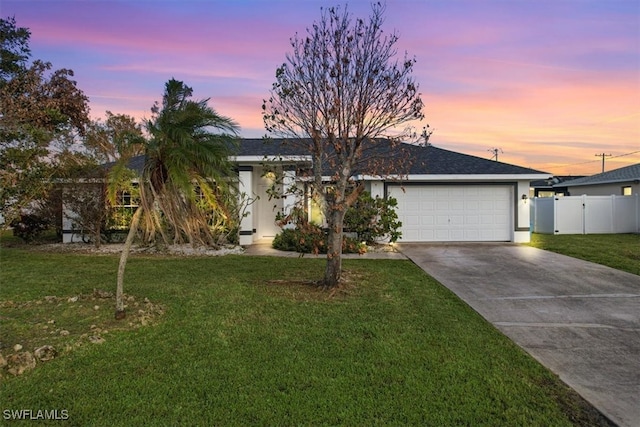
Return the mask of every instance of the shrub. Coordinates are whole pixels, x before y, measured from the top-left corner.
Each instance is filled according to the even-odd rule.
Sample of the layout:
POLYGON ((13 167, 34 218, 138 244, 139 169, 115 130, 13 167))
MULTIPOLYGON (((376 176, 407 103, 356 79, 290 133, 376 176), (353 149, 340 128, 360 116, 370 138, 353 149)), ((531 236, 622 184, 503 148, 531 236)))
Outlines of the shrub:
POLYGON ((368 192, 363 192, 353 206, 348 209, 345 215, 344 224, 345 231, 357 233, 358 240, 372 244, 381 239, 388 238, 390 242, 395 242, 401 235, 399 229, 402 224, 398 219, 395 209, 397 206, 397 199, 390 197, 386 199, 377 197, 373 199, 368 192))
MULTIPOLYGON (((344 220, 344 232, 357 234, 355 238, 348 236, 343 236, 343 253, 366 253, 366 244, 373 244, 384 238, 388 238, 390 242, 395 242, 401 235, 399 229, 402 225, 395 211, 397 200, 393 198, 384 199, 378 197, 374 198, 367 192, 363 192, 354 205, 347 210, 344 220)), ((307 212, 297 207, 286 217, 279 213, 276 219, 281 226, 288 224, 296 224, 294 229, 285 229, 275 237, 272 244, 274 248, 287 251, 296 251, 302 253, 327 253, 327 232, 320 227, 309 222, 307 218, 307 212)))
POLYGON ((49 219, 36 214, 23 214, 20 218, 13 221, 10 224, 13 229, 13 234, 28 243, 35 241, 43 232, 49 228, 50 224, 49 219))
MULTIPOLYGON (((273 239, 272 246, 276 249, 287 251, 295 251, 301 253, 306 253, 325 254, 327 251, 327 232, 317 225, 306 222, 304 223, 298 223, 294 229, 284 229, 273 239)), ((344 236, 342 253, 362 253, 366 252, 366 246, 354 239, 344 236)))

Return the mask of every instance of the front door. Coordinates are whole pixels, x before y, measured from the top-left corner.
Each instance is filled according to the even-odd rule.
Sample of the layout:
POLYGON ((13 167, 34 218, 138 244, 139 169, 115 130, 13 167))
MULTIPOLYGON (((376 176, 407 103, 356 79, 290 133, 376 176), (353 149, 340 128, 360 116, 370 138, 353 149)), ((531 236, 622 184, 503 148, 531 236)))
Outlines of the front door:
POLYGON ((267 191, 272 185, 268 182, 264 182, 267 178, 262 178, 258 187, 260 199, 257 202, 257 218, 258 216, 256 233, 258 239, 272 239, 281 231, 280 227, 276 224, 275 219, 277 213, 282 211, 282 198, 273 198, 269 199, 269 195, 267 191))

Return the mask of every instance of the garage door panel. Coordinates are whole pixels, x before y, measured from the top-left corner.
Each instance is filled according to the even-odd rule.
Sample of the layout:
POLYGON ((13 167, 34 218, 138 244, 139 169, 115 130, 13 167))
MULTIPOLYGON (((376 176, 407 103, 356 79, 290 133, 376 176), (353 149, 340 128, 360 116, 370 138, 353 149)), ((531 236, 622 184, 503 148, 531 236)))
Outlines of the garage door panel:
POLYGON ((425 215, 420 217, 420 225, 423 226, 430 226, 435 225, 436 221, 436 218, 432 215, 425 215))
POLYGON ((464 225, 465 221, 464 220, 464 216, 462 215, 451 215, 449 218, 449 224, 453 227, 464 225))
POLYGON ((464 206, 465 210, 478 210, 480 207, 480 202, 476 200, 468 200, 464 202, 464 206))
POLYGON ((422 229, 424 230, 420 230, 419 237, 420 241, 436 241, 435 230, 431 229, 422 229))
POLYGON ((406 215, 402 221, 404 226, 405 223, 408 227, 415 226, 420 226, 421 224, 421 217, 418 215, 406 215))
POLYGON ((481 240, 481 236, 479 230, 475 229, 471 229, 469 230, 465 230, 464 241, 477 241, 481 240))
POLYGON ((465 224, 470 225, 477 225, 480 223, 479 218, 477 215, 467 215, 469 216, 465 216, 465 224))
POLYGON ((420 207, 423 212, 428 211, 433 211, 435 208, 435 203, 432 201, 420 201, 420 207))
POLYGON ((480 219, 479 223, 482 225, 487 226, 495 223, 496 219, 495 216, 491 215, 485 215, 480 215, 479 218, 480 219))
POLYGON ((440 226, 448 226, 449 220, 449 216, 446 216, 440 215, 435 217, 436 219, 435 225, 440 226))
POLYGON ((433 234, 435 238, 435 241, 449 241, 450 239, 450 235, 449 230, 445 229, 435 229, 433 234))
POLYGON ((512 186, 453 186, 425 185, 423 186, 406 186, 404 193, 399 187, 393 186, 388 187, 388 193, 398 200, 398 216, 403 225, 401 241, 510 241, 512 232, 512 186))
POLYGON ((495 224, 500 225, 510 225, 510 216, 506 215, 497 215, 494 217, 495 223, 495 224))
POLYGON ((408 212, 418 212, 420 209, 420 202, 417 200, 411 200, 406 202, 406 208, 408 212))

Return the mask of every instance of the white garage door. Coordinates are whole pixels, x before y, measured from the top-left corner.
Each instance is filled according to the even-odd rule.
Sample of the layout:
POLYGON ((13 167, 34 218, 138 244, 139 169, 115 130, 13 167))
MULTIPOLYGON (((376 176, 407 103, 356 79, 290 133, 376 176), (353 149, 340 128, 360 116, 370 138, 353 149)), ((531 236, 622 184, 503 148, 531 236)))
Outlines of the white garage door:
POLYGON ((400 241, 409 242, 472 241, 512 241, 512 186, 471 185, 461 186, 427 185, 410 185, 403 188, 396 186, 388 186, 388 194, 398 200, 398 216, 402 224, 402 236, 400 241))

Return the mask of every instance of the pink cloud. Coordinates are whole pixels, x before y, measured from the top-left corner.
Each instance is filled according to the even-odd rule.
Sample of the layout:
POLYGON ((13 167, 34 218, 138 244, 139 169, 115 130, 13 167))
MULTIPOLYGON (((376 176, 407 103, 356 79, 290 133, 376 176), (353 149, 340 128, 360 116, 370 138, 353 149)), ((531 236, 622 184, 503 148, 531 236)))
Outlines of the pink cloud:
MULTIPOLYGON (((415 125, 420 129, 427 122, 435 129, 433 144, 489 158, 488 148, 503 148, 502 160, 559 173, 566 169, 564 165, 596 160, 595 164, 568 166, 566 170, 599 171, 595 152, 629 153, 638 150, 640 98, 637 26, 637 10, 623 2, 527 1, 412 1, 388 0, 385 31, 399 31, 398 52, 401 60, 405 50, 417 59, 415 75, 426 103, 427 121, 415 125)), ((303 37, 306 28, 319 18, 324 1, 148 2, 3 1, 3 13, 16 16, 18 24, 31 28, 33 56, 76 71, 78 83, 91 99, 92 116, 99 117, 107 110, 148 118, 151 105, 161 97, 164 82, 173 76, 193 86, 196 98, 209 98, 219 113, 233 117, 241 124, 244 137, 263 135, 260 101, 268 96, 276 68, 290 49, 289 40, 296 32, 303 37)), ((362 17, 369 14, 369 2, 353 2, 348 9, 362 17)), ((639 157, 623 156, 610 162, 639 162, 639 157)))

